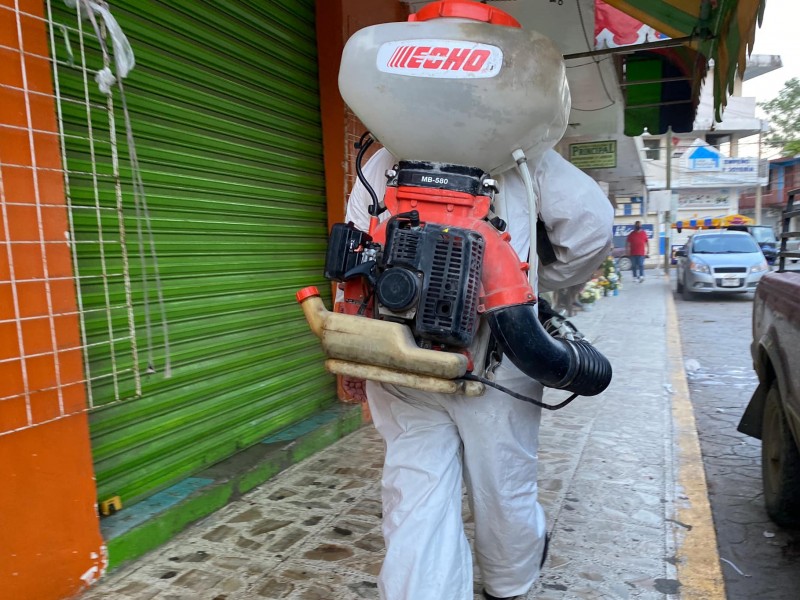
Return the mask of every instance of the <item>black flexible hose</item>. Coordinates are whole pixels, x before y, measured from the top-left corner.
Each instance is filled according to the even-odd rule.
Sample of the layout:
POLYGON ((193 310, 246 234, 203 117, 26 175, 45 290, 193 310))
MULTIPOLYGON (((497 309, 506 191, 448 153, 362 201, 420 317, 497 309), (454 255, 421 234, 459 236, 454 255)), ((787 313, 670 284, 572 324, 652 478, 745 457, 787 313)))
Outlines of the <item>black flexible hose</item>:
POLYGON ((553 337, 542 327, 532 303, 505 307, 491 312, 487 316, 492 332, 504 354, 524 373, 548 387, 563 389, 582 396, 594 396, 605 390, 610 383, 612 375, 612 368, 607 358, 585 340, 573 341, 553 337))
POLYGON ((472 374, 466 374, 461 379, 480 382, 486 385, 499 390, 513 397, 533 404, 547 410, 557 410, 566 406, 579 396, 577 394, 573 394, 566 399, 559 403, 554 405, 547 404, 536 399, 519 393, 512 390, 485 378, 472 374))
POLYGON ((356 157, 356 161, 355 165, 358 179, 366 189, 372 200, 372 205, 369 210, 370 215, 375 216, 380 215, 379 201, 376 193, 370 183, 362 172, 362 163, 364 154, 374 142, 374 138, 372 138, 370 132, 366 130, 354 147, 359 150, 356 157))

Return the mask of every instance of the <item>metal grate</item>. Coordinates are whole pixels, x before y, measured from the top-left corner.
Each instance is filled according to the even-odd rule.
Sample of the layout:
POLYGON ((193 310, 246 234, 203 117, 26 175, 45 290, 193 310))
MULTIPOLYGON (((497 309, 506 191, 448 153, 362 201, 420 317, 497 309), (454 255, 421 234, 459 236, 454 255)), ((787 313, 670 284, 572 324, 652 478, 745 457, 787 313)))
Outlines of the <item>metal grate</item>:
MULTIPOLYGON (((126 370, 136 374, 136 341, 132 333, 132 313, 130 297, 113 298, 108 283, 115 279, 129 282, 124 224, 116 206, 101 206, 99 196, 75 198, 71 192, 71 180, 89 178, 95 191, 106 185, 116 189, 119 198, 121 182, 118 165, 113 173, 100 172, 95 157, 95 147, 115 148, 113 99, 102 102, 89 92, 97 68, 88 67, 89 56, 98 52, 97 38, 83 30, 82 20, 74 19, 75 26, 54 23, 51 2, 47 0, 44 16, 23 11, 18 1, 14 6, 0 5, 0 11, 10 11, 16 24, 17 46, 0 45, 5 56, 20 63, 22 85, 0 84, 7 94, 25 97, 25 122, 0 122, 0 134, 6 143, 26 140, 30 160, 7 160, 0 164, 0 201, 3 229, 7 232, 30 226, 39 233, 35 236, 5 235, 4 243, 9 269, 0 279, 12 292, 12 304, 0 320, 4 333, 15 329, 18 356, 0 355, 0 364, 20 361, 29 425, 35 421, 30 404, 31 393, 58 395, 59 413, 51 415, 53 420, 86 407, 64 402, 64 386, 106 379, 112 383, 115 401, 121 399, 117 378, 126 370), (85 379, 62 378, 63 355, 75 350, 82 354, 85 379), (112 361, 109 370, 91 374, 88 356, 94 346, 106 346, 112 361), (90 155, 68 165, 65 139, 81 139, 89 143, 90 155), (81 247, 92 248, 98 253, 97 272, 81 273, 77 259, 81 247), (25 289, 43 287, 47 310, 36 313, 25 303, 25 289), (78 319, 81 339, 71 343, 57 339, 62 329, 58 323, 71 318, 78 319), (97 225, 98 239, 77 239, 75 219, 92 219, 97 225), (86 312, 83 305, 83 292, 92 287, 105 297, 102 308, 86 312), (51 347, 43 348, 27 335, 46 318, 51 347), (55 379, 46 385, 36 385, 40 364, 51 359, 55 366, 55 379), (32 197, 16 197, 11 180, 23 176, 33 181, 32 197), (66 92, 61 86, 65 70, 83 84, 66 92), (47 182, 63 183, 67 204, 65 212, 62 198, 51 197, 54 187, 47 182), (77 310, 64 309, 73 285, 77 283, 77 310), (104 328, 103 339, 91 339, 89 322, 104 328), (117 311, 128 315, 128 326, 117 323, 111 316, 117 311), (50 126, 49 108, 51 102, 56 106, 56 123, 50 126), (40 70, 49 66, 51 77, 48 87, 39 83, 47 79, 40 70), (71 255, 71 269, 65 268, 62 259, 71 255), (109 256, 122 257, 115 266, 109 263, 109 256), (64 231, 57 230, 65 213, 64 231), (73 119, 69 127, 65 126, 67 113, 73 119), (132 360, 119 360, 122 351, 132 360), (39 43, 44 29, 46 45, 39 43)), ((0 402, 17 400, 19 394, 0 393, 0 402)), ((93 404, 92 386, 86 384, 90 408, 93 404)))

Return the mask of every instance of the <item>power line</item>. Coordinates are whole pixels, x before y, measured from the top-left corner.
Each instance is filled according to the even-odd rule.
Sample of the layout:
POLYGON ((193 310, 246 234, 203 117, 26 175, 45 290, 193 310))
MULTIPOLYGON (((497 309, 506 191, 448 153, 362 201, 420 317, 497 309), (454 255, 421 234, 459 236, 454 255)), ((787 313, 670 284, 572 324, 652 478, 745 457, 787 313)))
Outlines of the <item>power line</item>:
MULTIPOLYGON (((591 112, 603 110, 612 106, 616 103, 609 92, 600 65, 601 60, 593 59, 597 69, 603 89, 609 102, 607 106, 601 108, 591 109, 583 109, 573 108, 573 110, 584 112, 591 112)), ((591 51, 594 49, 589 37, 584 18, 583 12, 580 4, 580 0, 576 0, 576 4, 578 11, 580 22, 587 48, 587 51, 591 51)))

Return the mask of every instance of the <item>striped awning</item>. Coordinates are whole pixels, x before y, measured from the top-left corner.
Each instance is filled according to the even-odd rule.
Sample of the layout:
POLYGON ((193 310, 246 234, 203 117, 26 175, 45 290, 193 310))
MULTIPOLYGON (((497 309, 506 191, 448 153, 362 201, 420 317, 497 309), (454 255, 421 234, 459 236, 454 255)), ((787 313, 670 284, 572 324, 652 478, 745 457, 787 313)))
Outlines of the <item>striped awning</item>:
MULTIPOLYGON (((762 22, 766 0, 603 0, 608 4, 641 21, 673 39, 696 35, 698 40, 691 45, 706 59, 714 59, 714 80, 713 84, 715 113, 717 120, 721 120, 722 111, 726 104, 728 95, 733 91, 734 79, 737 72, 742 75, 746 66, 746 59, 754 44, 756 25, 762 22)), ((705 65, 692 74, 695 82, 691 89, 696 93, 707 72, 705 65)))
POLYGON ((718 217, 697 218, 686 220, 681 220, 673 223, 672 228, 680 231, 684 229, 711 229, 724 228, 735 225, 754 225, 755 221, 751 218, 740 214, 726 215, 718 217))

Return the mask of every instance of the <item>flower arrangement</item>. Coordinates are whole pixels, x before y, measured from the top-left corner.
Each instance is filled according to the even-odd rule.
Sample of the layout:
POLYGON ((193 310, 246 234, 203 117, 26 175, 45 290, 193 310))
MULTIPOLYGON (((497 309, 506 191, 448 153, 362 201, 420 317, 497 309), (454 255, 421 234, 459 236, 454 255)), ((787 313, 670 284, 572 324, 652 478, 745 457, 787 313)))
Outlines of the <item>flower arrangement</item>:
POLYGON ((599 278, 604 281, 603 282, 604 291, 606 295, 617 294, 618 290, 622 289, 622 277, 621 273, 617 271, 616 264, 612 257, 608 257, 602 264, 603 276, 599 278))
POLYGON ((612 273, 616 273, 616 265, 613 257, 609 256, 604 261, 601 266, 603 274, 606 278, 612 273))
POLYGON ((579 301, 583 304, 591 304, 600 298, 603 294, 603 288, 598 279, 594 279, 586 283, 579 297, 579 301))

